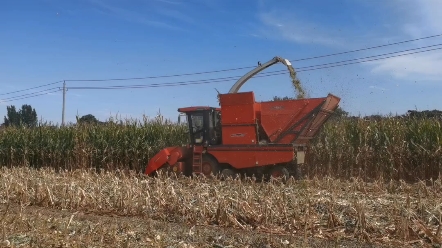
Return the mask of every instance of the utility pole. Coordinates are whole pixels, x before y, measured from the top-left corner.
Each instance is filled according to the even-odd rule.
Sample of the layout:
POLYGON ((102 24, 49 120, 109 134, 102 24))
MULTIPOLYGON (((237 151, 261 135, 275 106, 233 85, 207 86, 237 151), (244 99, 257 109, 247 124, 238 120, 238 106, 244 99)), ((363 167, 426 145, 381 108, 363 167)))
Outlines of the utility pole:
POLYGON ((66 90, 66 84, 64 80, 63 82, 63 97, 62 112, 62 126, 66 125, 65 124, 65 106, 66 90))

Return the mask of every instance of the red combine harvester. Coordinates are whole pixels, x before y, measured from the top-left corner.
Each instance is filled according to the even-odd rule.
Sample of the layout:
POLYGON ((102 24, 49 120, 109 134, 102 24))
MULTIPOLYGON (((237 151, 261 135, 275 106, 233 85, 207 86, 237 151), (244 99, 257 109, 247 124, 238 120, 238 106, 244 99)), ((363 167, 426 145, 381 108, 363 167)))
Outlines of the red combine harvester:
POLYGON ((291 66, 290 62, 279 57, 275 57, 267 63, 260 65, 237 81, 227 94, 219 94, 220 108, 208 107, 195 107, 179 108, 178 111, 187 117, 190 142, 184 146, 177 146, 164 148, 150 160, 145 170, 145 174, 151 175, 160 170, 190 175, 194 174, 234 176, 238 173, 258 176, 287 177, 292 176, 299 178, 299 165, 304 163, 305 152, 311 140, 338 106, 340 98, 328 93, 328 97, 293 100, 255 102, 254 92, 246 92, 238 93, 239 88, 250 78, 264 69, 278 62, 284 63, 287 67, 291 66))

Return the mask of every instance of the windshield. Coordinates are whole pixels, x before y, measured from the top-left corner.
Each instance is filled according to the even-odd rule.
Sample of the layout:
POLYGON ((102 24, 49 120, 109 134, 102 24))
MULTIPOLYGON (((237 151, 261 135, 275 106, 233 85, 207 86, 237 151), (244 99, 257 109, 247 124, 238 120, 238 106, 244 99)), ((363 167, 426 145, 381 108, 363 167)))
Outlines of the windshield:
POLYGON ((192 126, 192 128, 194 133, 202 130, 203 128, 203 114, 201 113, 191 114, 192 126))

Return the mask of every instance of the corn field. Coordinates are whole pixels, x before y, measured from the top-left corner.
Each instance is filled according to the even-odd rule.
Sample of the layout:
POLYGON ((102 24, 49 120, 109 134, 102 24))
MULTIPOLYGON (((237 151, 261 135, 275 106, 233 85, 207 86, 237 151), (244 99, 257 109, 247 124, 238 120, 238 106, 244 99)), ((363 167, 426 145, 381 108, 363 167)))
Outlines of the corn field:
POLYGON ((435 118, 404 118, 392 117, 379 120, 344 119, 328 122, 324 127, 314 142, 309 153, 307 169, 311 175, 328 175, 341 178, 360 177, 368 179, 379 178, 411 181, 433 179, 438 178, 442 168, 442 121, 435 118))
MULTIPOLYGON (((307 165, 303 170, 307 176, 328 176, 347 178, 358 176, 367 178, 402 179, 407 180, 437 178, 442 168, 442 136, 441 121, 436 119, 384 118, 378 121, 367 121, 360 119, 344 119, 329 121, 313 142, 307 156, 307 165)), ((2 166, 12 167, 17 166, 39 167, 48 166, 57 170, 91 168, 108 170, 123 169, 142 171, 151 157, 163 147, 187 143, 186 126, 154 120, 143 119, 142 121, 109 122, 105 125, 85 125, 60 127, 42 126, 31 129, 15 127, 3 129, 0 133, 0 162, 2 166)))
POLYGON ((84 125, 61 127, 41 126, 33 129, 21 128, 6 128, 0 135, 0 163, 4 166, 12 167, 17 165, 38 168, 44 166, 52 167, 58 170, 67 170, 87 168, 103 169, 107 170, 126 169, 139 171, 143 169, 151 157, 163 147, 180 144, 186 141, 185 127, 181 125, 171 124, 158 121, 145 119, 141 121, 111 122, 105 125, 84 125))

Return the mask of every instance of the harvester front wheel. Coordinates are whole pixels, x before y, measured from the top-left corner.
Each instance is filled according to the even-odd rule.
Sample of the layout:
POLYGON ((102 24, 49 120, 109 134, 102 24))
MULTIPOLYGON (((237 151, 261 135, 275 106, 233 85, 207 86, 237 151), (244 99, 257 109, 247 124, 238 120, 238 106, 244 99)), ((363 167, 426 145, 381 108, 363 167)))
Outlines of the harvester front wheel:
POLYGON ((290 176, 288 169, 283 166, 279 165, 278 165, 274 167, 270 170, 270 177, 272 178, 279 179, 288 180, 290 176))
POLYGON ((217 160, 212 157, 207 155, 203 155, 202 162, 202 174, 207 177, 211 177, 212 175, 216 177, 217 176, 220 174, 221 170, 220 166, 217 160))

